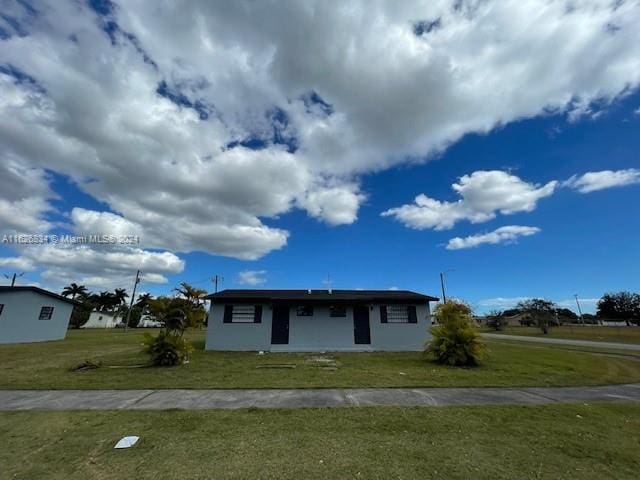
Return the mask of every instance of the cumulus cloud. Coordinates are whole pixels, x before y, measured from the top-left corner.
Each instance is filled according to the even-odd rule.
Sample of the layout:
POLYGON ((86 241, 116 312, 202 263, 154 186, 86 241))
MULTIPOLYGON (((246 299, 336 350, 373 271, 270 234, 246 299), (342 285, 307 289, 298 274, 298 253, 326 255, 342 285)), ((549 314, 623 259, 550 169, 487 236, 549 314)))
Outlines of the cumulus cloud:
POLYGON ((528 236, 538 233, 540 229, 536 227, 522 226, 513 225, 501 227, 491 232, 481 234, 477 234, 465 237, 457 237, 450 239, 445 248, 451 250, 465 249, 477 247, 483 244, 499 244, 512 243, 516 242, 519 237, 528 236))
POLYGON ((133 247, 115 246, 100 247, 92 245, 50 244, 41 245, 31 245, 20 249, 20 256, 4 258, 0 265, 15 266, 21 265, 42 268, 41 278, 54 289, 71 282, 81 283, 89 287, 105 288, 128 287, 133 283, 133 274, 139 268, 143 273, 141 280, 145 283, 163 284, 168 282, 167 275, 181 273, 185 265, 184 261, 171 252, 155 252, 133 247))
POLYGON ((50 189, 48 176, 42 168, 31 168, 10 157, 0 162, 0 234, 45 233, 52 225, 44 216, 53 209, 48 201, 57 197, 50 189))
MULTIPOLYGON (((12 159, 37 173, 46 169, 69 176, 78 187, 104 204, 109 212, 74 212, 75 227, 130 228, 139 231, 144 245, 178 251, 200 251, 252 260, 286 245, 289 233, 272 225, 276 218, 296 207, 331 225, 353 223, 366 196, 359 188, 360 175, 408 162, 423 161, 470 132, 488 132, 496 126, 550 112, 568 113, 572 119, 604 106, 640 83, 640 58, 630 46, 640 44, 640 9, 636 3, 590 0, 567 7, 566 1, 535 2, 474 2, 418 0, 414 2, 354 1, 346 9, 325 1, 269 3, 261 2, 103 2, 96 11, 85 2, 41 1, 31 9, 19 2, 2 7, 13 23, 4 26, 0 52, 0 164, 12 159)), ((401 210, 419 228, 450 228, 443 211, 475 222, 502 212, 525 211, 554 186, 546 185, 530 192, 532 198, 486 204, 472 211, 422 196, 414 208, 401 210)), ((46 229, 50 194, 44 191, 28 201, 0 190, 0 224, 14 230, 46 229)))
POLYGON ((587 193, 610 188, 640 183, 640 169, 631 168, 618 171, 607 170, 595 172, 588 172, 580 176, 574 175, 563 184, 582 193, 587 193))
POLYGON ((23 271, 35 270, 35 266, 32 260, 28 258, 24 257, 9 257, 7 258, 0 258, 0 268, 7 269, 13 269, 23 271))
POLYGON ((243 285, 247 285, 254 286, 262 284, 266 282, 265 276, 267 272, 264 270, 245 270, 238 273, 237 283, 243 285))
POLYGON ((443 230, 452 228, 458 221, 467 220, 473 223, 485 222, 494 218, 498 212, 507 215, 519 212, 526 212, 534 210, 539 200, 552 194, 558 182, 552 181, 542 186, 525 182, 516 176, 503 171, 477 171, 464 176, 451 186, 462 198, 455 202, 439 201, 422 194, 416 196, 414 204, 407 204, 386 210, 381 215, 393 217, 408 227, 420 230, 427 229, 443 230))

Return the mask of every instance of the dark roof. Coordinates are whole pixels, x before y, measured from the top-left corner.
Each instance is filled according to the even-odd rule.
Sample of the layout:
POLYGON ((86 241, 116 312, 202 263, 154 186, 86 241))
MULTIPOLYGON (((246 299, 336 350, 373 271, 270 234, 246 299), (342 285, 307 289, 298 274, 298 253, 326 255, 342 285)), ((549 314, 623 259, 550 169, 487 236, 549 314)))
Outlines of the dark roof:
POLYGON ((211 294, 204 298, 227 302, 236 301, 240 302, 259 301, 271 302, 275 301, 290 302, 305 302, 328 303, 333 302, 382 303, 386 302, 393 303, 425 303, 431 301, 438 301, 439 298, 405 290, 332 290, 331 293, 327 290, 254 290, 226 289, 215 294, 211 294))
POLYGON ((77 301, 67 298, 63 296, 35 286, 0 286, 0 293, 8 292, 21 291, 31 291, 57 299, 63 301, 76 305, 81 305, 81 303, 77 301))

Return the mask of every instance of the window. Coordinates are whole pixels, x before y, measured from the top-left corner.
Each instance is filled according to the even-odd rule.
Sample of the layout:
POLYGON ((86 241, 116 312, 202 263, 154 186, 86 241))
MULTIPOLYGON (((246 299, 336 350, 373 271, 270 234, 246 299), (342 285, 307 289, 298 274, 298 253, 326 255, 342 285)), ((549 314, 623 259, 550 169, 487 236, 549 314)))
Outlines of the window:
POLYGON ((381 323, 417 323, 416 306, 398 305, 380 305, 381 323))
POLYGON ((387 307, 387 323, 408 323, 408 314, 407 307, 403 305, 391 305, 387 307))
POLYGON ((346 317, 346 307, 344 306, 331 306, 330 305, 329 310, 330 317, 346 317))
POLYGON ((52 316, 54 310, 54 307, 48 306, 43 306, 40 311, 39 320, 49 320, 53 317, 52 316))
POLYGON ((261 323, 262 305, 225 305, 224 312, 223 323, 261 323))
POLYGON ((296 315, 299 316, 313 316, 313 307, 308 305, 303 305, 305 306, 298 306, 297 309, 296 315))
POLYGON ((231 323, 253 323, 255 314, 255 305, 237 305, 232 307, 232 316, 231 323))
POLYGON ((4 304, 0 304, 0 314, 1 316, 4 306, 4 304))

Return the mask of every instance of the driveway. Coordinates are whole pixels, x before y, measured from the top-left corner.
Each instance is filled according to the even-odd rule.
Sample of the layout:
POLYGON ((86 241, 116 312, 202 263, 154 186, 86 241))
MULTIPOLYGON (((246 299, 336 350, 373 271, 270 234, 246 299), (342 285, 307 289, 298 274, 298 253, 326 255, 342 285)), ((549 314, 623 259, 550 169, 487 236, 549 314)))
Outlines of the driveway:
POLYGON ((423 406, 427 407, 485 405, 533 405, 572 402, 617 401, 640 402, 640 384, 627 384, 590 387, 530 388, 389 388, 367 389, 292 389, 248 390, 88 390, 8 390, 0 391, 0 411, 31 410, 152 410, 175 409, 197 410, 205 409, 277 408, 334 407, 389 406, 423 406))
POLYGON ((483 337, 494 339, 511 340, 527 342, 573 346, 579 346, 599 348, 638 351, 640 351, 640 344, 631 344, 612 342, 605 342, 581 340, 563 339, 523 336, 503 334, 481 333, 483 337))

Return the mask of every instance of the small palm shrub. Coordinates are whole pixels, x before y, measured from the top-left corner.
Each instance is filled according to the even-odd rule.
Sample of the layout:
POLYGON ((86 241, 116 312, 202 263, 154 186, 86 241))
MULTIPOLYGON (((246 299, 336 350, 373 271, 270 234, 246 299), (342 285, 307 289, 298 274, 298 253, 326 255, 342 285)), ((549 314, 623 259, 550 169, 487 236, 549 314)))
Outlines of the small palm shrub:
POLYGON ((161 317, 164 322, 165 326, 155 337, 150 334, 146 333, 144 340, 144 352, 150 354, 152 366, 174 366, 187 363, 189 355, 193 350, 193 345, 182 336, 186 327, 185 314, 181 309, 172 309, 161 317))
POLYGON ((186 362, 190 353, 194 350, 192 346, 180 333, 162 330, 155 337, 148 333, 145 334, 144 343, 144 351, 150 355, 152 365, 157 366, 173 366, 180 365, 186 362))
POLYGON ((485 357, 487 350, 479 335, 471 317, 471 310, 469 306, 459 301, 451 301, 447 303, 438 305, 434 313, 439 325, 432 328, 433 339, 427 344, 425 352, 434 362, 455 366, 476 366, 485 357))

